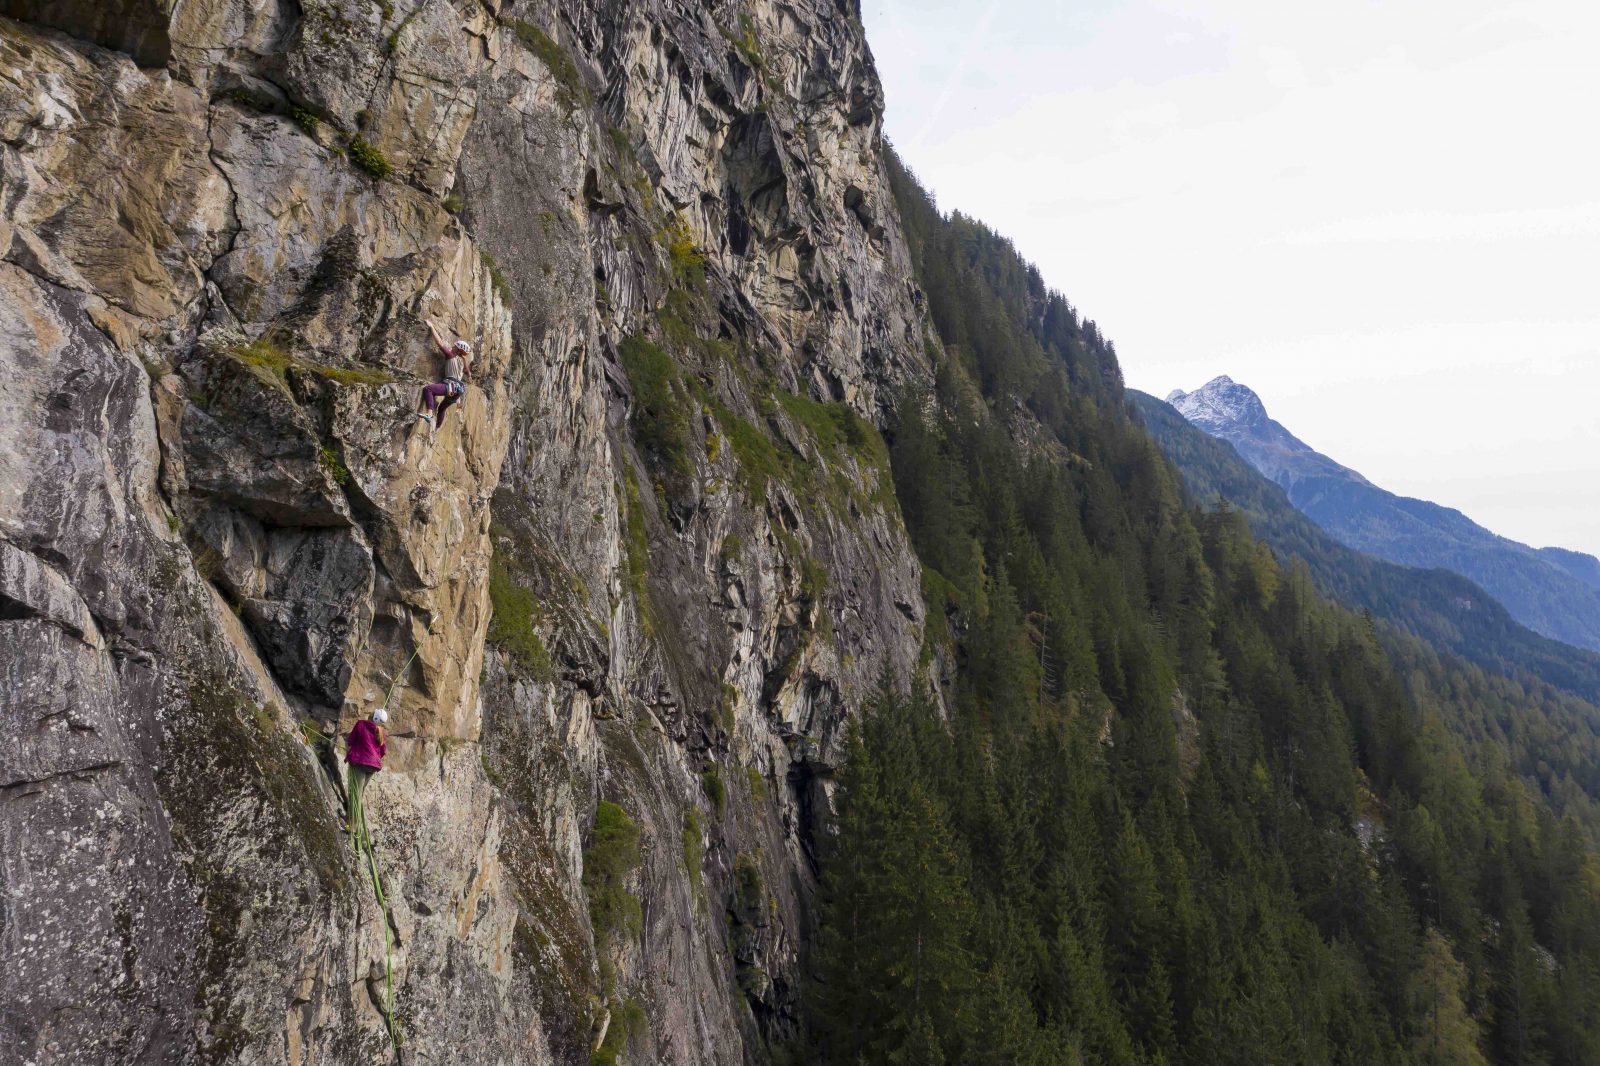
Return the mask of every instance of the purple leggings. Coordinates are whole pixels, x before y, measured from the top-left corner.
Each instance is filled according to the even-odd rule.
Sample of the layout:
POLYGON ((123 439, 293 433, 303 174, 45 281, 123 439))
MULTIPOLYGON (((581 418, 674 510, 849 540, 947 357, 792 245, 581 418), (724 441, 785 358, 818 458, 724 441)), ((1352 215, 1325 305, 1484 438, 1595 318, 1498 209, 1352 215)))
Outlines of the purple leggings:
POLYGON ((449 406, 460 394, 461 385, 448 381, 427 385, 422 390, 423 402, 429 414, 440 417, 449 406))

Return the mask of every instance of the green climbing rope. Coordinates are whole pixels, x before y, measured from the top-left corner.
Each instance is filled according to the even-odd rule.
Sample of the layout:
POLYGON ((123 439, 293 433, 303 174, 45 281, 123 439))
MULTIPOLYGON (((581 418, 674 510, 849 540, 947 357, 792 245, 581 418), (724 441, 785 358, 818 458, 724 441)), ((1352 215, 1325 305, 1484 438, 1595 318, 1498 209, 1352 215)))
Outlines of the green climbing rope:
POLYGON ((400 681, 404 677, 420 651, 420 643, 399 671, 395 674, 387 691, 382 705, 385 709, 389 708, 395 689, 400 681))
POLYGON ((394 1048, 397 1054, 403 1042, 403 1035, 394 1008, 394 994, 391 925, 392 920, 383 887, 375 849, 367 823, 365 803, 359 803, 360 824, 356 842, 357 851, 365 853, 370 877, 376 900, 382 913, 385 945, 386 989, 385 1022, 394 1048))
MULTIPOLYGON (((382 914, 385 945, 385 967, 386 997, 384 1014, 387 1030, 397 1056, 403 1041, 403 1034, 394 1008, 394 975, 391 932, 392 918, 384 891, 374 843, 367 823, 366 806, 361 800, 358 788, 355 805, 360 817, 359 831, 354 833, 357 853, 365 853, 370 878, 376 901, 382 914)), ((404 677, 420 651, 420 644, 394 676, 384 698, 382 706, 388 708, 400 680, 404 677)))

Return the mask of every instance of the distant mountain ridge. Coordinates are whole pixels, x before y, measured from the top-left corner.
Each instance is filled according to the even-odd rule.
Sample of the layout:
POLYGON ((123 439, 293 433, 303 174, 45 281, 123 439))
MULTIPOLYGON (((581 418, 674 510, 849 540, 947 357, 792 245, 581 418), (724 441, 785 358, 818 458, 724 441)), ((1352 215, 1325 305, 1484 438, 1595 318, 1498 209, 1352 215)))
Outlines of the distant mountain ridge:
POLYGON ((1343 545, 1292 504, 1283 488, 1252 467, 1229 442, 1206 433, 1158 398, 1129 389, 1129 395, 1151 435, 1178 470, 1195 501, 1212 508, 1221 500, 1245 514, 1255 534, 1282 556, 1304 560, 1316 585, 1332 598, 1391 623, 1447 653, 1458 655, 1490 671, 1530 685, 1541 682, 1574 694, 1591 704, 1600 704, 1600 654, 1545 637, 1524 626, 1477 584, 1448 570, 1407 567, 1343 545))
POLYGON ((1560 567, 1589 586, 1600 589, 1600 559, 1584 553, 1556 547, 1548 547, 1537 550, 1540 556, 1560 567))
POLYGON ((1224 375, 1214 379, 1201 389, 1191 393, 1175 389, 1165 401, 1180 411, 1188 421, 1210 434, 1230 441, 1259 471, 1286 488, 1297 480, 1324 476, 1347 479, 1364 485, 1370 483, 1358 473, 1317 452, 1268 415, 1263 403, 1255 392, 1224 375))
POLYGON ((1166 399, 1186 420, 1212 436, 1228 441, 1254 468, 1284 489, 1293 504, 1342 544, 1406 566, 1446 569, 1472 580, 1502 604, 1517 621, 1540 634, 1589 650, 1600 650, 1600 559, 1562 548, 1537 549, 1497 535, 1456 510, 1424 500, 1399 496, 1370 483, 1365 477, 1310 447, 1269 416, 1257 393, 1223 375, 1192 392, 1176 390, 1166 399))

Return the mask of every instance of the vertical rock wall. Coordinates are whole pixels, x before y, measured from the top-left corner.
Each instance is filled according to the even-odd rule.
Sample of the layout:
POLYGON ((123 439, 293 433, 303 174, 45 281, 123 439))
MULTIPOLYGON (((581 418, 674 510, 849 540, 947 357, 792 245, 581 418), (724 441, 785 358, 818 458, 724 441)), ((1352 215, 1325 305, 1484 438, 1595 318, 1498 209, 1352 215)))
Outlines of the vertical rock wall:
POLYGON ((408 1061, 584 1062, 601 1036, 629 1062, 760 1062, 795 1037, 815 837, 842 724, 884 672, 909 677, 921 649, 921 588, 873 425, 897 392, 927 382, 922 324, 879 155, 879 90, 854 7, 845 3, 505 3, 438 0, 72 4, 6 0, 0 33, 0 352, 11 405, 0 445, 0 1062, 350 1063, 394 1058, 385 1020, 390 971, 408 1061), (390 905, 385 913, 340 827, 339 751, 325 741, 386 700, 393 716, 387 766, 367 790, 390 905), (638 860, 620 873, 639 920, 594 926, 585 850, 602 799, 639 827, 638 860), (411 416, 418 388, 438 370, 422 321, 430 316, 475 344, 474 385, 433 437, 411 416))

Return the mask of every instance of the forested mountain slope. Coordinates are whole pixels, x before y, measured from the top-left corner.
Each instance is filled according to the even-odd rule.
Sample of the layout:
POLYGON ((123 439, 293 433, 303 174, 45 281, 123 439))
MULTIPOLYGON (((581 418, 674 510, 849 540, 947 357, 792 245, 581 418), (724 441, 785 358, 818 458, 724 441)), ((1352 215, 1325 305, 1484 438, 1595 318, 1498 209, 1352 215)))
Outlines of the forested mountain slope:
POLYGON ((1541 681, 1572 692, 1590 702, 1600 701, 1600 655, 1533 633, 1514 620, 1500 604, 1474 583, 1448 570, 1405 567, 1346 547, 1294 506, 1285 491, 1250 464, 1229 443, 1200 430, 1167 403, 1133 390, 1130 395, 1145 425, 1180 472, 1195 499, 1209 507, 1221 499, 1245 512, 1257 534, 1284 555, 1304 560, 1322 590, 1340 601, 1388 620, 1441 649, 1453 652, 1487 668, 1526 681, 1541 681))
POLYGON ((1253 537, 1242 513, 1194 511, 1125 398, 1111 348, 996 235, 960 215, 944 217, 903 169, 894 175, 906 233, 936 328, 937 387, 902 403, 891 441, 896 483, 932 601, 929 650, 946 649, 953 672, 930 668, 908 696, 886 690, 854 731, 837 798, 839 830, 823 860, 824 923, 813 1024, 828 1061, 1314 1063, 1585 1062, 1600 1054, 1591 1004, 1599 991, 1600 873, 1575 815, 1562 819, 1511 770, 1502 738, 1465 732, 1454 697, 1474 684, 1446 667, 1419 692, 1364 618, 1332 605, 1253 537))
MULTIPOLYGON (((1193 498, 1207 507, 1234 506, 1247 518, 1253 531, 1283 559, 1303 566, 1321 592, 1354 609, 1369 612, 1382 623, 1390 653, 1405 663, 1408 685, 1428 678, 1423 693, 1445 687, 1454 695, 1440 704, 1466 713, 1459 726, 1471 735, 1492 734, 1509 746, 1514 765, 1561 810, 1595 811, 1592 797, 1600 794, 1600 656, 1532 633, 1515 622, 1494 600, 1461 576, 1442 570, 1419 570, 1386 562, 1340 545, 1291 504, 1284 492, 1242 459, 1228 443, 1204 433, 1167 404, 1143 393, 1130 392, 1139 416, 1181 474, 1193 498)), ((1584 815, 1592 833, 1600 827, 1591 813, 1584 815)))
POLYGON ((1190 394, 1177 390, 1167 398, 1185 417, 1211 435, 1230 442, 1252 466, 1284 489, 1292 503, 1341 544, 1405 566, 1445 569, 1461 575, 1485 589, 1522 624, 1540 634, 1600 653, 1600 559, 1564 549, 1536 549, 1490 532, 1453 508, 1388 492, 1301 441, 1268 414, 1255 392, 1223 375, 1190 394))

